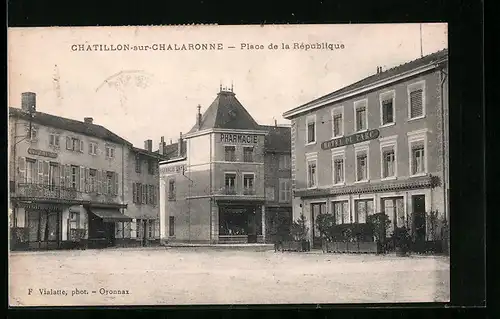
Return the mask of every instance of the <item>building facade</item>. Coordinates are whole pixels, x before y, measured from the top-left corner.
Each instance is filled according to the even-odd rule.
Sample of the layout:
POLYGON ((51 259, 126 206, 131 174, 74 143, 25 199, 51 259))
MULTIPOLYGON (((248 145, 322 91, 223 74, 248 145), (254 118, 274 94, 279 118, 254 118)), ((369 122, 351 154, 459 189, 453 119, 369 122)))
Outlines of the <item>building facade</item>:
POLYGON ((320 245, 320 235, 315 220, 320 213, 335 214, 336 224, 353 223, 366 223, 369 214, 384 212, 390 221, 387 237, 398 227, 406 226, 414 237, 431 240, 439 234, 445 221, 449 220, 448 199, 448 112, 447 49, 385 71, 377 68, 377 73, 360 81, 284 113, 284 117, 292 121, 292 144, 293 214, 295 219, 304 213, 309 227, 309 237, 315 246, 320 245), (429 222, 430 211, 437 213, 440 222, 436 225, 429 222))
MULTIPOLYGON (((123 245, 124 224, 132 223, 134 219, 127 215, 128 203, 132 203, 132 196, 128 190, 129 178, 128 166, 134 166, 134 162, 130 162, 131 155, 134 151, 132 144, 101 126, 94 124, 92 118, 86 118, 82 122, 36 111, 36 93, 27 92, 22 94, 22 108, 9 107, 9 185, 10 203, 9 212, 11 249, 56 249, 82 246, 101 247, 123 245)), ((152 207, 149 214, 158 216, 158 207, 152 207)), ((155 159, 158 166, 158 154, 151 153, 151 158, 155 159)), ((156 182, 150 181, 158 186, 159 180, 156 172, 156 182)))
POLYGON ((267 203, 278 203, 276 193, 273 189, 273 198, 266 202, 266 184, 269 189, 277 187, 272 180, 266 183, 266 172, 265 164, 268 159, 266 149, 266 137, 275 131, 257 124, 231 91, 221 89, 216 98, 203 115, 198 111, 195 126, 186 134, 181 134, 178 143, 166 146, 161 144, 159 153, 168 154, 169 159, 160 163, 160 237, 166 241, 217 243, 266 243, 267 203))

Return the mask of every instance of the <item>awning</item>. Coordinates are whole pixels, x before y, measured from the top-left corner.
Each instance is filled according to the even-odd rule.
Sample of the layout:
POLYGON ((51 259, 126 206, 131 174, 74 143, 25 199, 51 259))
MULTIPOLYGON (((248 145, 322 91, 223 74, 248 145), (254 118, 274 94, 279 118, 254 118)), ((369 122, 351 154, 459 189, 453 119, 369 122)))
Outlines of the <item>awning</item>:
POLYGON ((94 208, 93 207, 90 211, 95 215, 100 218, 105 222, 118 222, 122 221, 125 222, 129 222, 133 219, 123 214, 117 209, 94 208))

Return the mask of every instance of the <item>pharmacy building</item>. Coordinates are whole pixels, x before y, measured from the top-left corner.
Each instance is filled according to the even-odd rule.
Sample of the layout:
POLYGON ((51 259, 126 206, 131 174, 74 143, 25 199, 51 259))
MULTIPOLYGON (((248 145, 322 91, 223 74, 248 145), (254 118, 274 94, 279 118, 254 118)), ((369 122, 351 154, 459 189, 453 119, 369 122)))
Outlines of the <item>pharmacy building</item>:
POLYGON ((36 94, 31 92, 22 93, 21 108, 9 107, 9 194, 10 246, 12 250, 23 250, 85 248, 96 248, 114 246, 143 246, 159 243, 159 175, 158 164, 162 156, 151 151, 152 141, 146 141, 144 149, 134 147, 131 143, 113 133, 104 127, 94 123, 93 118, 87 117, 82 122, 37 111, 36 94))
POLYGON ((282 125, 258 125, 238 99, 233 90, 220 88, 216 98, 202 114, 200 105, 193 119, 195 124, 187 134, 180 134, 176 143, 167 144, 162 140, 158 152, 169 159, 160 163, 160 236, 163 242, 183 242, 216 244, 237 243, 241 244, 270 242, 272 237, 280 223, 289 226, 292 219, 291 196, 291 127, 282 125))
POLYGON ((390 221, 386 235, 390 236, 396 227, 406 227, 416 239, 431 240, 440 233, 449 219, 448 204, 448 53, 446 49, 387 70, 377 67, 373 74, 355 83, 285 112, 283 116, 291 121, 293 212, 294 220, 303 214, 309 227, 309 238, 315 247, 321 245, 320 233, 315 222, 319 214, 333 214, 336 224, 355 223, 366 223, 368 216, 377 213, 384 213, 390 221), (433 224, 430 220, 430 216, 436 216, 433 224))

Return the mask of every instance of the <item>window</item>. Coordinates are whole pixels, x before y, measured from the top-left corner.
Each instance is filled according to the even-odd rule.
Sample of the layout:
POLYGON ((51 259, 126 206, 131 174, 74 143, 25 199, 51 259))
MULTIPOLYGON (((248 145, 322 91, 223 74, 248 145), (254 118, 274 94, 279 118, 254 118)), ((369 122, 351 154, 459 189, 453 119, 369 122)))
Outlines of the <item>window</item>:
POLYGON ((70 187, 75 190, 77 189, 77 185, 79 184, 79 167, 77 166, 71 166, 71 174, 70 179, 71 177, 70 183, 70 187))
POLYGON ((383 173, 382 177, 384 178, 393 177, 395 176, 395 151, 392 149, 393 150, 389 150, 383 151, 382 157, 383 155, 383 169, 382 173, 383 173))
POLYGON ((155 171, 155 165, 154 161, 150 159, 149 161, 148 159, 148 172, 149 174, 154 175, 155 171))
POLYGON ((403 197, 394 197, 390 198, 382 198, 381 200, 382 210, 386 215, 390 221, 387 234, 390 235, 394 231, 394 227, 401 227, 405 226, 406 222, 405 215, 405 206, 403 197))
POLYGON ((387 125, 395 123, 395 118, 394 114, 395 108, 394 104, 395 98, 395 91, 391 91, 380 94, 381 117, 381 125, 387 125))
POLYGON ((140 183, 133 183, 133 202, 137 204, 141 204, 143 203, 143 199, 142 195, 143 191, 142 184, 140 183))
POLYGON ((252 173, 245 173, 243 174, 243 178, 244 194, 247 195, 253 195, 254 193, 254 174, 252 173))
POLYGON ((307 177, 308 182, 307 183, 307 187, 310 188, 317 187, 317 160, 315 159, 308 161, 308 166, 307 177))
POLYGON ((106 177, 107 187, 106 191, 108 195, 114 195, 115 175, 113 172, 107 172, 106 177))
POLYGON ((410 175, 422 175, 427 173, 427 156, 426 152, 427 136, 427 129, 425 129, 407 133, 410 153, 410 175))
POLYGON ((307 144, 311 144, 316 142, 316 115, 309 117, 306 119, 307 135, 307 144))
POLYGON ((225 161, 233 162, 236 161, 236 150, 235 146, 225 146, 225 161))
POLYGON ((136 173, 141 173, 141 159, 139 155, 136 155, 135 160, 135 169, 136 173))
POLYGON ((89 182, 88 180, 89 186, 89 192, 94 193, 98 192, 97 191, 97 170, 95 169, 89 169, 89 182))
POLYGON ((154 236, 154 222, 156 221, 152 220, 148 220, 148 238, 153 238, 154 236))
POLYGON ((98 147, 97 143, 93 142, 90 142, 89 145, 89 154, 92 155, 97 155, 97 145, 98 147))
POLYGON ((344 182, 344 161, 343 157, 337 156, 339 157, 334 158, 334 184, 340 184, 344 182))
POLYGON ((334 109, 333 109, 332 113, 333 119, 332 123, 333 127, 333 138, 343 136, 344 132, 343 131, 343 106, 342 106, 334 109))
POLYGON ((38 164, 36 160, 28 158, 26 158, 26 183, 37 183, 38 173, 38 164))
POLYGON ((407 87, 408 97, 408 105, 409 119, 421 118, 425 116, 425 81, 414 83, 407 87))
POLYGON ((53 133, 49 134, 49 146, 56 148, 59 148, 60 146, 60 138, 59 134, 58 134, 53 133))
POLYGON ((368 178, 368 172, 367 153, 365 152, 360 152, 360 153, 356 155, 356 181, 366 181, 368 178))
POLYGON ((173 216, 169 216, 169 236, 175 236, 175 217, 173 216))
POLYGON ((84 148, 83 143, 80 139, 72 137, 66 137, 66 149, 69 150, 77 152, 83 152, 84 148))
POLYGON ((112 159, 110 158, 114 158, 115 154, 114 152, 115 152, 114 148, 110 146, 106 146, 106 157, 112 159))
POLYGON ((287 170, 290 169, 291 165, 291 156, 288 154, 280 154, 279 157, 279 169, 283 170, 287 170))
POLYGON ((58 184, 59 186, 60 180, 59 165, 56 163, 50 162, 49 167, 49 185, 51 189, 54 189, 58 184))
POLYGON ((69 219, 70 229, 79 229, 80 219, 80 214, 77 212, 70 212, 69 215, 69 219))
POLYGON ((366 111, 367 105, 367 101, 365 100, 361 100, 363 101, 358 101, 354 103, 355 109, 355 115, 356 131, 362 131, 367 129, 367 109, 366 111))
POLYGON ((253 156, 254 148, 252 147, 245 147, 243 148, 244 154, 244 162, 253 162, 253 156))
POLYGON ((372 199, 363 199, 359 200, 355 200, 355 222, 358 223, 366 223, 367 219, 367 217, 374 214, 374 200, 372 199))
POLYGON ((290 179, 279 179, 279 201, 282 202, 289 202, 291 199, 291 183, 290 179))
POLYGON ((31 130, 29 125, 27 128, 27 133, 26 138, 31 141, 34 142, 38 141, 37 140, 38 135, 37 132, 37 128, 31 126, 31 130))
POLYGON ((225 188, 226 194, 234 194, 236 193, 235 184, 236 178, 236 174, 234 173, 226 173, 225 176, 225 188))
POLYGON ((175 181, 174 179, 170 179, 169 182, 168 195, 168 199, 172 201, 176 199, 176 192, 175 181))
POLYGON ((334 215, 336 224, 344 224, 349 223, 351 222, 350 217, 350 213, 349 208, 348 201, 334 201, 336 202, 332 202, 332 211, 334 215))
POLYGON ((141 185, 142 189, 142 197, 141 202, 142 204, 146 204, 148 203, 147 200, 148 196, 147 195, 147 185, 143 184, 141 185))

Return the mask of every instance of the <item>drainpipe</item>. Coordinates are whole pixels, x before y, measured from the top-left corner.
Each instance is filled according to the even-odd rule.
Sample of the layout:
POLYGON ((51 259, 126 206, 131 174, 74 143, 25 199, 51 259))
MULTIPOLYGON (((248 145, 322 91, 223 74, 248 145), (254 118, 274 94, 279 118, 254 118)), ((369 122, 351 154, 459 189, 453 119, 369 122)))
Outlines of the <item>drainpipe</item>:
POLYGON ((446 131, 445 127, 444 110, 444 96, 443 92, 444 88, 444 83, 447 77, 447 73, 441 68, 439 73, 440 83, 440 91, 441 113, 441 125, 442 129, 441 140, 442 155, 443 165, 442 164, 443 170, 443 178, 442 178, 444 193, 444 214, 445 220, 449 220, 448 211, 448 201, 447 178, 446 169, 447 171, 446 162, 446 157, 445 150, 446 152, 445 143, 445 137, 446 131))
MULTIPOLYGON (((214 240, 215 226, 213 230, 212 227, 213 220, 212 211, 212 206, 213 204, 212 199, 213 201, 212 194, 212 134, 210 134, 210 143, 209 160, 210 164, 209 171, 209 204, 210 210, 209 214, 210 218, 210 237, 209 235, 210 240, 210 244, 212 244, 214 240)), ((216 226, 218 230, 219 225, 216 225, 216 226)))

